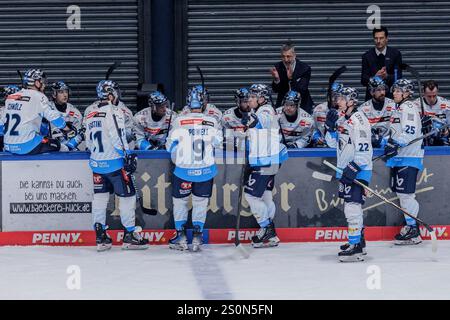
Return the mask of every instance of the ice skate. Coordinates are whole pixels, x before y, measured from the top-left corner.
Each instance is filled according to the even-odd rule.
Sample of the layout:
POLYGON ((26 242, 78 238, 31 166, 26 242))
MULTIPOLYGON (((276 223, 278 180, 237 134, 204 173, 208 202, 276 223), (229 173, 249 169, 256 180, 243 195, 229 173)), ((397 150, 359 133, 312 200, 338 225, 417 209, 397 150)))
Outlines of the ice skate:
POLYGON ((203 234, 201 230, 200 232, 200 227, 198 226, 194 226, 192 244, 192 251, 195 252, 200 251, 201 246, 203 243, 203 234))
POLYGON ((401 229, 400 233, 395 236, 394 244, 398 245, 416 245, 422 242, 418 225, 412 226, 406 225, 401 229))
POLYGON ((111 249, 112 245, 112 240, 106 232, 106 229, 104 229, 101 223, 95 223, 94 227, 95 229, 96 235, 96 239, 97 251, 100 252, 105 251, 111 249))
MULTIPOLYGON (((362 253, 363 255, 367 255, 366 246, 365 238, 364 233, 364 227, 361 232, 361 241, 362 253)), ((340 249, 343 251, 347 250, 350 246, 350 244, 349 243, 345 243, 345 244, 340 246, 340 249)))
POLYGON ((363 252, 361 243, 357 243, 359 244, 351 244, 344 250, 338 253, 338 257, 339 261, 344 262, 355 262, 364 261, 363 252))
POLYGON ((271 222, 267 227, 261 228, 258 231, 256 235, 252 237, 251 243, 254 248, 269 247, 279 246, 278 245, 280 241, 278 237, 277 236, 273 223, 271 222))
POLYGON ((188 250, 188 243, 185 230, 184 228, 181 230, 177 230, 175 235, 169 240, 169 248, 172 249, 179 250, 181 251, 188 250))
POLYGON ((148 239, 144 239, 137 231, 131 232, 125 231, 122 247, 123 250, 141 250, 148 249, 149 247, 149 243, 148 239))

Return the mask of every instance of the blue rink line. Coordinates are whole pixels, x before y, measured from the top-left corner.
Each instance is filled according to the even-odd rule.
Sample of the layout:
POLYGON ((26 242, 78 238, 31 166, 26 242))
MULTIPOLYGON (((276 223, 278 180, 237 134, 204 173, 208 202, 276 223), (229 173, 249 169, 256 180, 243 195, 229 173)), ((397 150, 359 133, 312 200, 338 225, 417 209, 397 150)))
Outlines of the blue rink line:
MULTIPOLYGON (((82 151, 76 151, 74 152, 62 152, 46 153, 38 155, 16 155, 6 152, 0 152, 0 161, 15 161, 22 160, 20 161, 35 160, 89 160, 89 153, 82 151)), ((308 158, 312 157, 327 158, 336 158, 336 153, 335 149, 329 148, 307 148, 305 149, 292 149, 288 150, 289 157, 294 158, 308 158)), ((138 155, 138 159, 170 159, 170 153, 164 150, 144 151, 133 151, 132 152, 138 155)), ((450 146, 444 146, 440 147, 425 147, 425 156, 445 156, 450 155, 450 146)), ((374 157, 383 154, 383 149, 374 149, 374 157)), ((224 152, 225 155, 230 156, 234 152, 224 152)))

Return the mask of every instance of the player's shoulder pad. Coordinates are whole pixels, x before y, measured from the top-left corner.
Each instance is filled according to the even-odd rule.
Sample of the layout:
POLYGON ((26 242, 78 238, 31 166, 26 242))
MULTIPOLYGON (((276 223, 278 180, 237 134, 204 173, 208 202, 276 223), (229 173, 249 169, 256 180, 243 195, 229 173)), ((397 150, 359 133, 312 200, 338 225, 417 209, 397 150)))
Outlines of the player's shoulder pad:
POLYGON ((228 115, 234 114, 234 110, 238 107, 232 107, 228 109, 227 109, 223 112, 223 116, 228 115))
POLYGON ((313 119, 312 115, 307 112, 301 108, 299 108, 298 111, 300 117, 310 119, 312 120, 313 119))

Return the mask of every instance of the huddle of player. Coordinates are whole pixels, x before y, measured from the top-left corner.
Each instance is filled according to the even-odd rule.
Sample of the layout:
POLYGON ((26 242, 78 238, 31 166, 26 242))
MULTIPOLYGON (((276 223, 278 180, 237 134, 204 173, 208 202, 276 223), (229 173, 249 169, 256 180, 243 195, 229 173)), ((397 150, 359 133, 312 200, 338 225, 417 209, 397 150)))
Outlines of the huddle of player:
MULTIPOLYGON (((448 145, 448 130, 435 130, 446 124, 449 107, 447 100, 437 95, 438 85, 432 81, 425 82, 425 114, 421 114, 420 100, 412 101, 414 84, 407 79, 398 79, 392 88, 393 100, 386 98, 386 87, 384 81, 375 75, 369 82, 372 99, 358 106, 358 91, 337 82, 331 86, 331 101, 317 105, 311 115, 300 108, 300 93, 288 91, 280 108, 274 109, 269 88, 263 84, 256 84, 235 91, 235 106, 223 113, 211 103, 208 91, 201 84, 189 89, 186 106, 177 114, 163 93, 156 91, 149 94, 148 100, 149 106, 133 115, 121 100, 121 93, 117 82, 102 79, 97 86, 97 100, 86 109, 83 116, 69 101, 70 87, 62 80, 52 84, 52 102, 45 96, 46 76, 40 69, 30 69, 23 75, 23 90, 16 86, 5 86, 5 106, 2 110, 0 125, 5 151, 16 154, 35 154, 52 151, 83 150, 83 142, 90 153, 89 163, 93 173, 94 195, 92 206, 98 251, 110 249, 113 242, 106 231, 106 210, 110 193, 114 193, 120 198, 119 205, 121 220, 125 230, 123 249, 148 249, 148 240, 141 237, 135 223, 136 193, 133 174, 137 167, 136 155, 130 150, 168 150, 175 165, 172 184, 173 214, 176 233, 169 243, 170 249, 189 250, 186 231, 188 226, 189 199, 192 195, 192 221, 193 233, 191 251, 197 251, 201 248, 208 204, 217 170, 215 162, 215 149, 223 149, 239 153, 246 159, 242 183, 245 197, 260 228, 251 241, 254 248, 276 246, 279 242, 274 223, 276 208, 272 197, 275 175, 288 156, 287 148, 326 147, 336 148, 339 185, 339 196, 344 199, 344 211, 348 224, 348 243, 342 246, 338 256, 340 261, 362 261, 365 254, 364 228, 362 206, 365 200, 365 190, 353 180, 369 185, 371 179, 373 148, 384 148, 386 165, 391 168, 391 187, 400 199, 400 206, 417 218, 420 206, 415 197, 415 185, 418 172, 423 167, 423 142, 407 143, 434 129, 435 133, 424 141, 430 145, 448 145)), ((405 215, 406 224, 395 238, 396 244, 416 244, 421 242, 419 230, 415 220, 405 215)))

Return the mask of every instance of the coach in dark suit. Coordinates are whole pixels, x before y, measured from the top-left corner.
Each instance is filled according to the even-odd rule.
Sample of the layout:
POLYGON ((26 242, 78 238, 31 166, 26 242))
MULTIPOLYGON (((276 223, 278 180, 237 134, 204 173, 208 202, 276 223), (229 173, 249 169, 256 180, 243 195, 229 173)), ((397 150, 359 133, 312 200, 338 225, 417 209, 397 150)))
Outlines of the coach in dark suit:
POLYGON ((313 103, 308 87, 311 75, 311 68, 307 64, 296 59, 295 48, 292 44, 284 44, 281 49, 281 55, 282 61, 278 62, 275 66, 271 68, 271 72, 273 80, 272 85, 272 90, 278 94, 276 103, 276 107, 280 107, 285 95, 290 89, 298 92, 301 94, 301 100, 300 107, 308 113, 312 113, 313 103))
MULTIPOLYGON (((363 54, 362 59, 361 84, 366 87, 366 101, 372 98, 371 97, 368 87, 368 83, 370 78, 377 75, 384 79, 389 89, 391 88, 394 82, 402 77, 402 71, 400 67, 402 63, 402 56, 399 50, 389 46, 387 46, 388 38, 388 31, 386 27, 382 26, 382 27, 373 29, 373 36, 376 47, 369 50, 363 54)), ((392 94, 388 91, 385 96, 392 97, 392 94)))

